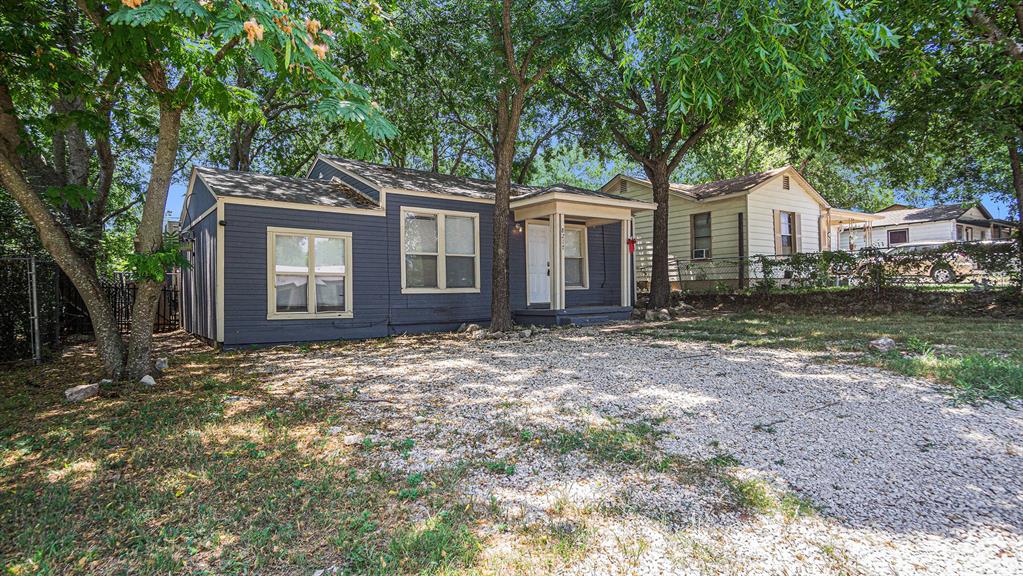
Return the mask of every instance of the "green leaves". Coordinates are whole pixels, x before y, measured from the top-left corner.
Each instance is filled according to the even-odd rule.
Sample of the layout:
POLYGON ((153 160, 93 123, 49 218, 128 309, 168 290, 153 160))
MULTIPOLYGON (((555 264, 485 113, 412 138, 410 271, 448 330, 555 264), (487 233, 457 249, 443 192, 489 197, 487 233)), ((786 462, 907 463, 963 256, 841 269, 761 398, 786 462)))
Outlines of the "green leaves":
POLYGON ((131 273, 133 277, 139 280, 148 280, 162 282, 167 271, 177 267, 186 268, 191 266, 187 257, 182 253, 180 242, 176 235, 165 235, 162 247, 157 251, 149 254, 133 253, 127 256, 127 271, 131 273))
POLYGON ((135 27, 144 26, 163 21, 172 11, 171 6, 159 0, 151 0, 136 8, 130 8, 123 6, 108 17, 108 21, 112 24, 121 24, 135 27))
POLYGON ((44 192, 44 196, 51 204, 59 206, 64 205, 76 210, 80 210, 85 208, 96 198, 96 191, 90 187, 75 185, 69 185, 58 187, 49 187, 44 192))

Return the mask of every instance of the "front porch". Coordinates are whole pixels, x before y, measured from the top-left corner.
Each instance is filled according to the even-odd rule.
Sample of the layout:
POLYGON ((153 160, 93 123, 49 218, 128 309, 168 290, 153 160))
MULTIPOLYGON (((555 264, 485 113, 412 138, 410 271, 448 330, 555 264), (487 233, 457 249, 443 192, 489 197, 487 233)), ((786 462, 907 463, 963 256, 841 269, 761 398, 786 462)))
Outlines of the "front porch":
POLYGON ((633 260, 629 245, 634 211, 651 209, 653 205, 621 198, 577 194, 571 188, 513 201, 514 223, 512 234, 512 270, 513 316, 516 323, 543 325, 593 324, 628 319, 634 299, 634 281, 633 260))
POLYGON ((632 306, 616 306, 610 305, 604 306, 593 305, 589 306, 577 306, 559 310, 553 310, 549 308, 530 308, 513 311, 513 318, 516 323, 522 325, 553 326, 581 326, 628 320, 632 310, 632 306))

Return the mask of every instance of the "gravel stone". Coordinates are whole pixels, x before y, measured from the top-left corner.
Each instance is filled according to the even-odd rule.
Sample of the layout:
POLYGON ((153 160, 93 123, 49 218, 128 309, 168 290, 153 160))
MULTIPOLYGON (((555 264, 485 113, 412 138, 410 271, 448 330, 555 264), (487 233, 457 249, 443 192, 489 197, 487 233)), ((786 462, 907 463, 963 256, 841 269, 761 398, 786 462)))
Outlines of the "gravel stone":
MULTIPOLYGON (((573 574, 914 574, 925 568, 927 574, 1023 574, 1023 402, 952 406, 945 390, 926 381, 862 366, 827 363, 812 353, 721 346, 635 336, 613 327, 540 330, 528 339, 468 339, 461 335, 400 336, 389 346, 344 347, 312 359, 283 352, 262 359, 287 364, 290 370, 268 385, 290 392, 319 392, 310 382, 332 377, 360 390, 360 397, 337 406, 350 429, 363 429, 379 448, 368 455, 381 467, 405 474, 470 464, 459 486, 466 500, 497 509, 509 526, 563 528, 568 521, 590 533, 584 552, 558 573, 573 574), (654 467, 601 461, 583 450, 559 450, 551 443, 558 431, 578 431, 644 421, 658 430, 657 450, 686 462, 728 455, 739 463, 728 472, 809 501, 820 513, 791 518, 776 512, 749 514, 728 507, 729 489, 721 482, 656 471, 654 467), (516 466, 514 475, 495 474, 471 463, 501 458, 516 466), (414 443, 410 451, 393 448, 408 440, 414 443)), ((502 535, 495 533, 486 545, 500 549, 502 535)))
POLYGON ((152 375, 144 375, 139 381, 140 384, 147 386, 155 386, 156 382, 152 375))
POLYGON ((68 401, 73 402, 83 401, 98 395, 99 391, 99 383, 94 383, 92 384, 85 384, 76 386, 65 390, 65 396, 68 401))

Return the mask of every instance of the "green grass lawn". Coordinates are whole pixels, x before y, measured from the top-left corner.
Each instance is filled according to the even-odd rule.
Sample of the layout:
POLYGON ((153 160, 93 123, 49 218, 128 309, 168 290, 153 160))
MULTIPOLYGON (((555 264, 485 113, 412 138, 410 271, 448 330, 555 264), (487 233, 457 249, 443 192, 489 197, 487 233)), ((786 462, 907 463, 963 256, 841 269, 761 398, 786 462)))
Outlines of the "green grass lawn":
MULTIPOLYGON (((739 346, 753 346, 842 353, 860 353, 853 356, 856 361, 910 375, 924 377, 955 385, 956 400, 975 401, 982 398, 1001 399, 1023 397, 1023 322, 1017 320, 901 314, 885 316, 843 316, 788 313, 758 313, 712 314, 653 328, 641 328, 640 332, 664 338, 717 342, 739 346), (869 352, 866 343, 884 335, 897 341, 899 350, 884 354, 869 352)), ((836 354, 836 358, 849 358, 848 354, 836 354)))
POLYGON ((63 402, 63 384, 97 380, 95 359, 78 360, 73 355, 46 365, 0 372, 0 573, 6 575, 47 574, 195 574, 310 573, 341 562, 342 574, 444 573, 472 563, 481 546, 469 527, 471 513, 453 491, 461 471, 454 470, 407 478, 367 464, 372 451, 390 447, 346 446, 326 429, 340 422, 336 403, 308 401, 268 394, 259 377, 238 366, 243 355, 199 350, 174 356, 176 361, 153 390, 130 384, 110 384, 99 397, 76 405, 63 402), (421 506, 430 512, 423 521, 421 506))

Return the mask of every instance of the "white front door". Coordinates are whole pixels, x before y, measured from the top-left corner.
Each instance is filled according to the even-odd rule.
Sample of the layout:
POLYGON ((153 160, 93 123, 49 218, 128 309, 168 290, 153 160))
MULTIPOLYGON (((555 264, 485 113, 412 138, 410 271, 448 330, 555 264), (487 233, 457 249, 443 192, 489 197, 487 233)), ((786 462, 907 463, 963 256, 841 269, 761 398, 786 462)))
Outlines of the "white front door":
POLYGON ((547 224, 526 223, 527 293, 527 304, 550 303, 550 230, 547 224))

